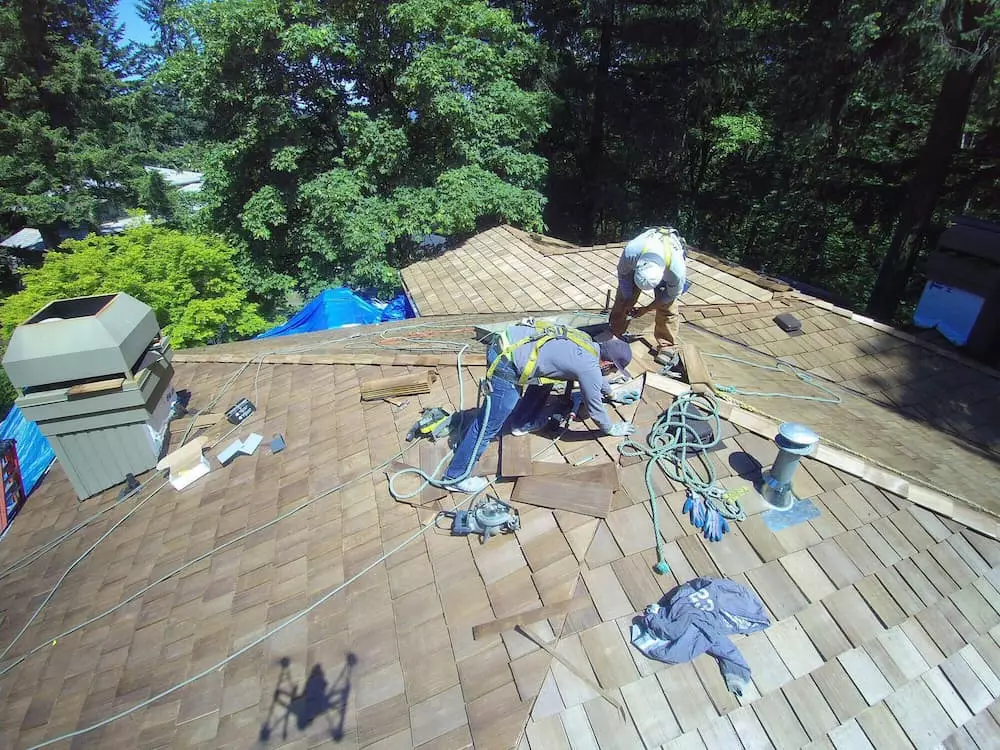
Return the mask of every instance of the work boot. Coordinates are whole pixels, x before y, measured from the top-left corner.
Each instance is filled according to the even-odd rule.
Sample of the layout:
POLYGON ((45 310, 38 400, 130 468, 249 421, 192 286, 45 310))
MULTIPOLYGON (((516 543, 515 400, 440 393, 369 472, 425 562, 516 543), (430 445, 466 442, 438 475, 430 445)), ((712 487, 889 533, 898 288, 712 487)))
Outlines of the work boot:
POLYGON ((461 492, 472 495, 476 494, 482 491, 487 487, 489 483, 487 479, 483 477, 470 476, 463 480, 447 487, 448 490, 454 492, 461 492))

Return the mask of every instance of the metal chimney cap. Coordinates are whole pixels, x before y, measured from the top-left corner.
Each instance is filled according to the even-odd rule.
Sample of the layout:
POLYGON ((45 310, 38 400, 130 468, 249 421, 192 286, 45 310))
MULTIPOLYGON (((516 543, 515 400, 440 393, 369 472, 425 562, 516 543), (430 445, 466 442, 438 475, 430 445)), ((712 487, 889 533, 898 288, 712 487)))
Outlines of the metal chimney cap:
POLYGON ((785 451, 799 455, 808 455, 814 452, 821 438, 810 428, 798 423, 783 423, 779 428, 778 434, 774 439, 779 448, 785 451))

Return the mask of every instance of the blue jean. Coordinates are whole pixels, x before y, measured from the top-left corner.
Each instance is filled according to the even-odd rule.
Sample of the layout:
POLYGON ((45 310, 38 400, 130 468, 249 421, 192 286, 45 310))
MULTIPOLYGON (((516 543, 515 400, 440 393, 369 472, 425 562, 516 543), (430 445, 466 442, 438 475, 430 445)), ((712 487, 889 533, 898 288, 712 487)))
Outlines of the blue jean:
MULTIPOLYGON (((467 428, 442 479, 446 481, 452 481, 471 474, 474 467, 491 441, 499 435, 508 419, 515 424, 523 424, 531 421, 544 405, 551 390, 552 385, 529 385, 521 397, 515 383, 519 375, 509 358, 499 363, 490 380, 491 392, 491 405, 489 419, 485 419, 485 400, 472 424, 467 428), (476 451, 477 440, 480 447, 476 451), (479 441, 480 432, 484 433, 479 441)), ((488 367, 497 357, 500 350, 495 345, 487 352, 488 367)))

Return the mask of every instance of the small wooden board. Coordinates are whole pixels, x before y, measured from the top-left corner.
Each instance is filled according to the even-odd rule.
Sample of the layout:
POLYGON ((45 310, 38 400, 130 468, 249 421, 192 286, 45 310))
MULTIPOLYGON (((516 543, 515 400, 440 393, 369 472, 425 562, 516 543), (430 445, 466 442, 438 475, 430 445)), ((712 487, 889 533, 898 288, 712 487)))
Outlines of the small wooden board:
POLYGON ((680 354, 689 383, 695 392, 712 393, 712 380, 699 350, 693 344, 685 344, 680 347, 680 354))
POLYGON ((531 476, 546 475, 557 475, 568 481, 599 485, 613 492, 617 490, 619 486, 617 467, 614 463, 605 463, 595 466, 587 466, 576 467, 563 463, 541 462, 533 462, 531 476))
POLYGON ((500 472, 503 477, 521 477, 533 474, 533 468, 531 452, 531 434, 516 436, 508 434, 503 436, 501 443, 500 460, 500 472))
POLYGON ((119 377, 99 381, 79 384, 69 387, 66 394, 71 397, 90 395, 118 390, 120 390, 126 379, 119 377))
MULTIPOLYGON (((449 449, 446 441, 442 440, 435 441, 423 440, 419 446, 419 459, 420 469, 429 476, 434 476, 435 470, 447 454, 449 449)), ((441 498, 448 494, 446 490, 427 484, 421 492, 419 498, 421 504, 425 505, 441 498)), ((441 467, 443 471, 447 467, 441 467)))
POLYGON ((526 625, 545 619, 561 616, 587 607, 590 603, 590 598, 586 596, 579 596, 551 605, 537 608, 521 613, 473 626, 473 639, 479 639, 488 637, 519 626, 526 625))
POLYGON ((427 394, 438 377, 436 371, 432 369, 386 378, 380 378, 368 380, 361 383, 361 401, 367 401, 404 396, 427 394))
POLYGON ((542 507, 571 511, 597 517, 605 517, 610 513, 612 498, 612 491, 603 486, 580 481, 565 474, 558 475, 528 476, 518 478, 512 497, 514 501, 521 502, 542 507))

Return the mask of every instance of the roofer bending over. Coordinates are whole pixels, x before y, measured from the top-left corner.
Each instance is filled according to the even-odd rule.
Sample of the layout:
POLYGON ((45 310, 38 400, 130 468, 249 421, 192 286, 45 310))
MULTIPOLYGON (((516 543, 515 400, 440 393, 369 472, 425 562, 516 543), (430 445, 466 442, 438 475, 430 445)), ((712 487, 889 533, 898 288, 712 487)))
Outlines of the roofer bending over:
POLYGON ((645 231, 626 245, 618 262, 618 280, 616 296, 610 315, 610 330, 615 337, 622 337, 629 328, 630 318, 637 318, 655 309, 654 337, 657 343, 656 362, 668 366, 676 363, 680 320, 679 298, 685 287, 686 277, 686 244, 678 231, 670 227, 657 227, 645 231), (651 292, 654 298, 652 303, 642 308, 635 308, 642 291, 651 292))
POLYGON ((603 405, 604 396, 625 403, 639 396, 633 392, 614 394, 604 375, 616 370, 628 377, 627 368, 632 356, 629 345, 617 338, 598 343, 581 331, 543 321, 527 321, 508 327, 490 347, 487 357, 486 387, 490 396, 490 410, 487 418, 485 399, 474 421, 466 430, 442 479, 445 483, 469 475, 462 481, 452 485, 450 489, 470 493, 479 492, 487 486, 487 479, 472 476, 472 470, 491 440, 497 437, 506 423, 521 425, 535 422, 545 403, 553 384, 559 381, 576 381, 579 385, 583 402, 589 409, 589 415, 606 435, 622 436, 634 433, 636 428, 627 421, 612 424, 603 405))

